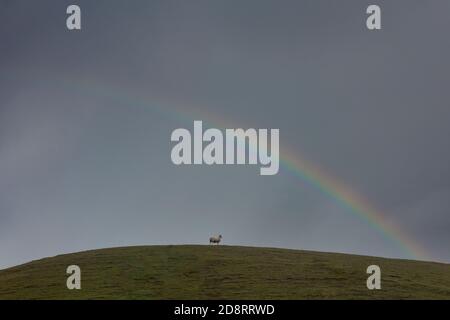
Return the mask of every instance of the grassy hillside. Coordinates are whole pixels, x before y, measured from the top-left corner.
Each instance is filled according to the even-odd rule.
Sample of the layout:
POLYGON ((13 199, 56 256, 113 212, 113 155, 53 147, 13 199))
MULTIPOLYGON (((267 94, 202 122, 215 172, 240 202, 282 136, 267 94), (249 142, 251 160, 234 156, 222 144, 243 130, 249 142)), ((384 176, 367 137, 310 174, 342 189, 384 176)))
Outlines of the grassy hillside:
POLYGON ((450 299, 450 264, 445 264, 389 259, 341 254, 311 252, 281 249, 228 246, 205 246, 187 245, 183 246, 150 246, 104 249, 57 256, 36 261, 12 268, 0 271, 0 299, 177 299, 360 299, 403 299, 420 298, 433 299, 437 298, 450 299), (382 290, 369 291, 366 287, 366 267, 372 264, 380 265, 382 272, 382 290), (66 267, 72 264, 80 265, 82 272, 82 290, 67 290, 66 285, 66 267))

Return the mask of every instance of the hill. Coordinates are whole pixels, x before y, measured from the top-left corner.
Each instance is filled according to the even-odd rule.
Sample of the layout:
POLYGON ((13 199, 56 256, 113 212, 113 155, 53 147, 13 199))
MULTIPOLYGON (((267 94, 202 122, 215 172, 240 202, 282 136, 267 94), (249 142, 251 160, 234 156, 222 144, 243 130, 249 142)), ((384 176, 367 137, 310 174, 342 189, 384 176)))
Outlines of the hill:
POLYGON ((418 299, 450 299, 450 265, 437 263, 361 256, 282 249, 229 246, 182 245, 178 246, 147 246, 104 249, 63 255, 43 259, 0 271, 0 299, 418 299), (372 264, 380 265, 382 273, 382 290, 368 290, 366 286, 366 267, 372 264), (66 285, 66 267, 73 264, 79 265, 82 271, 82 290, 67 290, 66 285))

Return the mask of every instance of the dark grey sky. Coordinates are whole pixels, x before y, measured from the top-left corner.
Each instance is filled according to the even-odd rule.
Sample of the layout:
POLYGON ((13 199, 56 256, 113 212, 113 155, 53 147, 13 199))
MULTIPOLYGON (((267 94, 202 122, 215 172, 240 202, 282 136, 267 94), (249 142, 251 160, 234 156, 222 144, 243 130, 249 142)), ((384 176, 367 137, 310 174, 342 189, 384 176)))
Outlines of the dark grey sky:
POLYGON ((429 259, 450 262, 450 152, 449 148, 450 84, 450 3, 446 1, 376 1, 382 8, 382 31, 370 32, 365 27, 365 8, 373 2, 356 0, 352 1, 236 1, 15 1, 0 0, 0 268, 47 256, 86 249, 139 244, 205 243, 211 234, 222 233, 226 244, 271 246, 408 258, 401 248, 324 193, 282 168, 277 176, 260 176, 258 166, 174 166, 170 159, 170 133, 178 127, 192 128, 193 120, 226 119, 237 126, 280 129, 280 150, 287 148, 313 162, 370 203, 425 249, 429 259), (75 2, 82 8, 82 31, 68 32, 65 26, 65 8, 75 2))

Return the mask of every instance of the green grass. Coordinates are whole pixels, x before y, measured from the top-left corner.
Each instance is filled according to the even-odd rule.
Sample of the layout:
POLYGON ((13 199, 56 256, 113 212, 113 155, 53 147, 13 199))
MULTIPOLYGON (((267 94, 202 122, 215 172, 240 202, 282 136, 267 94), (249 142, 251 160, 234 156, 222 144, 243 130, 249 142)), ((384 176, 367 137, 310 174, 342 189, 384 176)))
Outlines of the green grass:
POLYGON ((31 262, 20 266, 0 271, 0 299, 450 299, 450 265, 446 264, 329 253, 323 253, 282 249, 229 246, 214 246, 185 245, 181 246, 148 246, 105 249, 62 255, 31 262), (372 264, 380 265, 382 272, 382 290, 368 290, 366 286, 366 267, 372 264), (66 285, 66 267, 73 264, 79 265, 82 271, 82 290, 67 290, 66 285))

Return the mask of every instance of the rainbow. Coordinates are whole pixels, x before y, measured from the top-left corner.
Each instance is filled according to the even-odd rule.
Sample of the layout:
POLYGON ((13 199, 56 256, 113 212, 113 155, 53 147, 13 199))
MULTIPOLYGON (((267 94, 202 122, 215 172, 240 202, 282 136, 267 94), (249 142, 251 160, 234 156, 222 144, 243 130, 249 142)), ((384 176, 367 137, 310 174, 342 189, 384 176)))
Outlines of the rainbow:
POLYGON ((280 162, 286 168, 295 175, 335 201, 349 213, 362 219, 385 238, 394 243, 410 258, 422 260, 428 260, 425 254, 425 250, 408 235, 396 225, 392 222, 388 221, 383 214, 374 209, 367 201, 357 194, 326 173, 318 167, 308 162, 289 150, 282 153, 280 162))
MULTIPOLYGON (((357 194, 319 167, 311 163, 290 148, 283 147, 280 151, 280 166, 331 199, 350 214, 362 220, 366 223, 386 240, 396 245, 408 258, 420 260, 430 260, 427 256, 423 247, 384 215, 369 204, 362 196, 357 194)), ((188 121, 201 120, 212 127, 223 128, 245 128, 245 127, 233 125, 234 122, 226 121, 216 114, 212 114, 203 108, 188 106, 184 102, 166 103, 137 95, 129 95, 117 94, 124 91, 120 88, 102 87, 97 83, 88 84, 88 80, 80 84, 67 79, 68 89, 73 90, 76 86, 84 91, 94 95, 108 98, 126 105, 148 110, 149 106, 148 100, 157 101, 152 104, 151 110, 168 117, 184 123, 188 121)))

